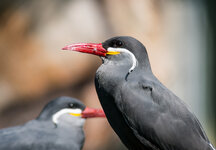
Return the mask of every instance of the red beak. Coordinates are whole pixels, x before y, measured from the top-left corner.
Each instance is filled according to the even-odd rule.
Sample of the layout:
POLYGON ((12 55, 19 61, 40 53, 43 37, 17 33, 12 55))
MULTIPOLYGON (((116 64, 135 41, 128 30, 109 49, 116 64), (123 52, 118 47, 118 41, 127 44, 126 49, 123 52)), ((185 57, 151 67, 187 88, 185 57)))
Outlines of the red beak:
POLYGON ((103 109, 95 109, 87 107, 86 107, 82 113, 82 115, 81 113, 82 118, 86 118, 101 117, 106 117, 104 112, 103 109))
POLYGON ((61 49, 64 50, 69 50, 76 51, 84 53, 88 53, 100 56, 106 56, 107 51, 108 52, 107 50, 103 48, 101 43, 98 44, 94 43, 79 43, 77 44, 73 44, 66 46, 63 48, 61 49))

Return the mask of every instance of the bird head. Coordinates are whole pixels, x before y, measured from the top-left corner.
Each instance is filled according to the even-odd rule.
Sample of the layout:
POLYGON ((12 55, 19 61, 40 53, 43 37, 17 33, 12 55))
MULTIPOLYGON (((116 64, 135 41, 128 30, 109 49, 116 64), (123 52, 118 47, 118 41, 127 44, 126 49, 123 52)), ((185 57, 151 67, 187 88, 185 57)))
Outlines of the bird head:
POLYGON ((86 43, 72 44, 64 47, 63 50, 69 50, 81 52, 86 53, 88 53, 99 56, 102 58, 103 62, 112 62, 110 63, 104 63, 107 64, 115 64, 115 66, 121 65, 124 66, 129 66, 128 69, 128 74, 129 74, 138 66, 148 71, 151 71, 150 65, 148 57, 147 52, 143 44, 134 38, 133 37, 125 36, 117 36, 119 37, 114 37, 109 39, 102 43, 97 44, 93 43, 86 43))
POLYGON ((64 124, 75 126, 74 125, 78 126, 82 126, 84 123, 86 118, 99 117, 105 117, 105 115, 102 109, 95 109, 87 107, 80 101, 76 99, 68 97, 60 97, 53 100, 47 104, 41 113, 38 118, 38 120, 49 120, 51 119, 54 124, 57 125, 61 124, 65 125, 64 124))

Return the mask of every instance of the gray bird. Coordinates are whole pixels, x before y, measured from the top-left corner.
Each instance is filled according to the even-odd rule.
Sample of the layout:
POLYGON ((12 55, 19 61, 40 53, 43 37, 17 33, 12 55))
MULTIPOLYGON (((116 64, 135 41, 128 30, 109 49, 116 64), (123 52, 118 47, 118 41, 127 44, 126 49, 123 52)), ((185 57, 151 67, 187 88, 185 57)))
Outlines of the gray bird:
POLYGON ((110 124, 127 148, 131 150, 214 150, 214 149, 200 123, 195 116, 180 99, 167 88, 153 75, 146 50, 143 44, 134 38, 126 36, 121 36, 112 38, 100 44, 88 43, 71 44, 63 48, 63 50, 70 50, 93 54, 101 57, 103 63, 96 72, 95 83, 98 96, 110 124))
POLYGON ((92 109, 85 106, 82 102, 70 97, 60 97, 48 103, 38 117, 34 120, 30 121, 25 124, 21 126, 17 126, 4 129, 0 129, 0 150, 78 150, 82 149, 85 137, 83 130, 83 126, 86 118, 93 117, 103 117, 105 116, 102 110, 98 109, 92 109))

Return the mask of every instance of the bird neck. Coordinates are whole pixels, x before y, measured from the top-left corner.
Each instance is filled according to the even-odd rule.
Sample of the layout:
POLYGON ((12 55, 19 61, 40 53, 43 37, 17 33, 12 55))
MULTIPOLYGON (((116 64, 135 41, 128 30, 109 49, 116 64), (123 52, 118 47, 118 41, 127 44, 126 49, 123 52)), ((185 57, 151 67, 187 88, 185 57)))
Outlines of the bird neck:
POLYGON ((136 74, 153 74, 151 68, 148 58, 148 56, 142 57, 140 57, 136 56, 137 61, 135 66, 132 71, 131 69, 132 63, 127 63, 131 61, 128 57, 125 57, 124 61, 120 61, 117 59, 101 59, 103 60, 103 64, 99 67, 96 73, 96 77, 102 77, 107 79, 105 80, 118 80, 119 82, 123 80, 126 80, 126 76, 130 76, 136 74))
POLYGON ((44 109, 39 115, 37 118, 37 120, 42 121, 48 121, 46 120, 51 121, 52 121, 52 118, 53 112, 48 111, 44 109))
POLYGON ((143 72, 148 74, 151 73, 152 73, 150 62, 148 56, 147 51, 144 51, 142 55, 136 54, 137 53, 134 54, 138 62, 138 66, 139 70, 143 72))
POLYGON ((85 122, 85 119, 80 117, 74 117, 70 115, 66 114, 64 114, 60 116, 58 120, 57 126, 66 127, 70 128, 73 127, 80 127, 82 128, 85 122))

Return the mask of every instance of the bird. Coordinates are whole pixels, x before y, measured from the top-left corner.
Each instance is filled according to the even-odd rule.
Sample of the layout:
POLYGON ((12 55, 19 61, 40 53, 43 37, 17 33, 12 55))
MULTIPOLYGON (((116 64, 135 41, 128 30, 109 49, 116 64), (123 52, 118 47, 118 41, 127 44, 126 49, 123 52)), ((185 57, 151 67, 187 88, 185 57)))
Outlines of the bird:
POLYGON ((83 128, 86 118, 97 117, 106 117, 102 109, 94 109, 86 107, 82 102, 74 98, 63 96, 55 99, 48 103, 44 108, 37 118, 28 122, 23 125, 6 128, 0 130, 0 150, 78 150, 82 149, 84 142, 85 138, 83 128))
POLYGON ((96 72, 95 77, 95 85, 98 97, 109 123, 126 147, 130 150, 215 150, 208 138, 202 126, 199 121, 184 102, 159 81, 152 71, 146 48, 141 42, 134 38, 129 36, 116 36, 118 37, 113 37, 101 43, 80 43, 67 45, 61 50, 69 50, 96 55, 102 59, 102 63, 96 72))

